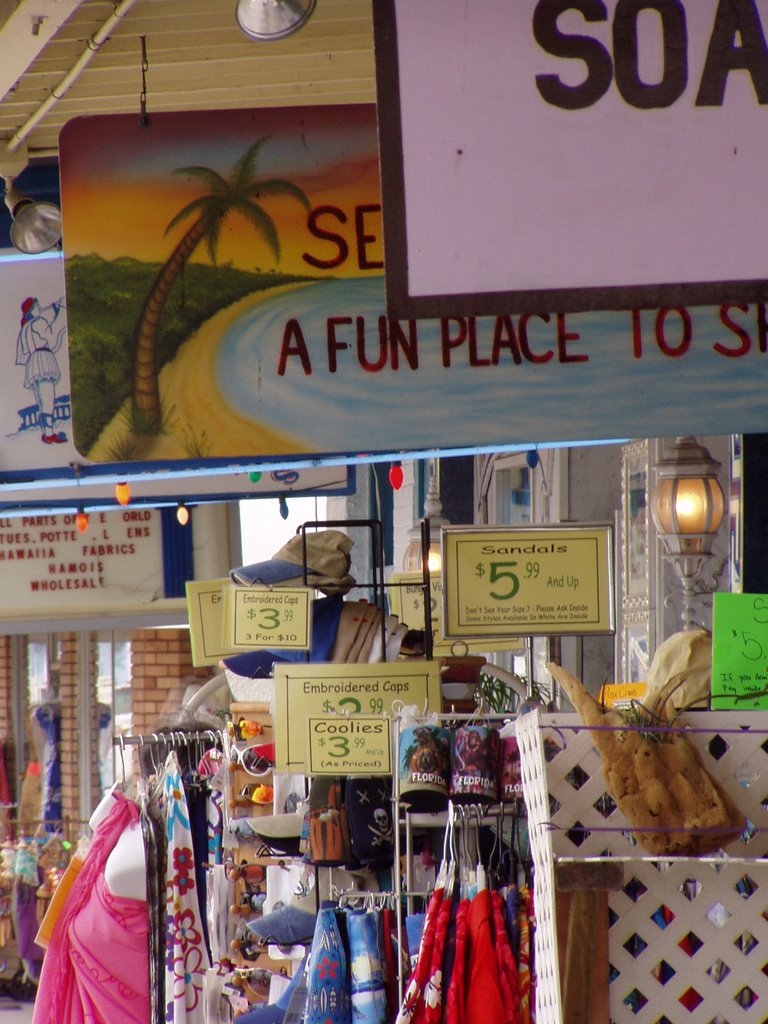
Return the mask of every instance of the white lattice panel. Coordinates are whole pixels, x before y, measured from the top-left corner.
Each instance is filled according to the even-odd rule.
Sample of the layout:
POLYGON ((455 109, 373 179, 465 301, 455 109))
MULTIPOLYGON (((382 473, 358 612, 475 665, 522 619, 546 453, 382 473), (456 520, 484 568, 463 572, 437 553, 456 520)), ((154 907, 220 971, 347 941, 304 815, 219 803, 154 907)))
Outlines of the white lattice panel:
POLYGON ((625 889, 610 895, 610 1013, 614 1024, 766 1024, 768 1020, 768 858, 768 762, 768 713, 702 712, 686 715, 683 720, 710 774, 726 789, 749 821, 743 836, 726 846, 723 859, 715 865, 701 859, 652 860, 630 837, 625 820, 605 793, 600 759, 577 715, 545 715, 540 718, 541 745, 546 759, 544 798, 534 742, 525 739, 530 724, 519 722, 526 803, 531 792, 534 805, 528 804, 532 841, 545 859, 549 849, 555 858, 580 859, 605 856, 625 858, 625 889))
POLYGON ((545 825, 549 819, 549 800, 545 762, 543 754, 539 711, 533 711, 517 719, 516 731, 521 757, 521 779, 526 806, 532 858, 534 862, 534 904, 536 923, 534 938, 534 960, 536 967, 536 1024, 563 1024, 562 1006, 561 1002, 556 924, 554 861, 550 832, 545 825))

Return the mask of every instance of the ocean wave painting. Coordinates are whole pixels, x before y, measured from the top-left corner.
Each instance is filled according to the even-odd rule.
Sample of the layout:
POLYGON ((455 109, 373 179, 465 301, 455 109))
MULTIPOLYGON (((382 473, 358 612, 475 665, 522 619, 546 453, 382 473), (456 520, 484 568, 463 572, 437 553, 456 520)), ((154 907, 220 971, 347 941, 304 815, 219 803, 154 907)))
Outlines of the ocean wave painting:
POLYGON ((634 325, 631 311, 521 317, 406 321, 396 322, 406 338, 415 337, 408 359, 404 346, 396 344, 385 314, 384 280, 378 277, 315 281, 274 295, 263 296, 226 328, 216 356, 217 384, 229 404, 242 416, 277 427, 296 438, 305 452, 334 452, 508 445, 538 441, 581 440, 702 433, 761 432, 766 429, 765 388, 768 378, 768 354, 760 350, 759 309, 707 307, 638 313, 634 325), (376 369, 381 359, 380 324, 384 325, 385 364, 376 369))

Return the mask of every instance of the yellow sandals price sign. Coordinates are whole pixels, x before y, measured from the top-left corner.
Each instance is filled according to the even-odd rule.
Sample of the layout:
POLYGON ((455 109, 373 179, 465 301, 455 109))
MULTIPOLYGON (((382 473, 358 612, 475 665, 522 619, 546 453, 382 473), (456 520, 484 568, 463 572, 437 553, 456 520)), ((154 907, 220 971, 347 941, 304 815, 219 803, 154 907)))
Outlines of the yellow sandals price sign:
POLYGON ((223 641, 236 650, 277 649, 308 650, 310 646, 312 588, 291 588, 245 587, 234 586, 224 591, 225 601, 222 617, 223 641))
POLYGON ((307 726, 307 775, 391 775, 392 767, 389 718, 381 716, 351 715, 347 716, 308 717, 307 726))
MULTIPOLYGON (((308 774, 308 753, 307 738, 308 720, 337 715, 340 722, 347 716, 351 722, 355 716, 368 715, 377 718, 392 714, 393 704, 414 705, 421 711, 439 712, 441 708, 441 686, 438 660, 415 660, 386 663, 326 663, 322 664, 300 663, 276 664, 274 670, 275 699, 274 710, 275 770, 308 774)), ((339 759, 337 774, 347 774, 344 756, 339 759)))
POLYGON ((614 610, 611 526, 475 528, 448 528, 442 531, 443 569, 443 631, 446 638, 565 634, 569 635, 610 633, 614 631, 614 610))

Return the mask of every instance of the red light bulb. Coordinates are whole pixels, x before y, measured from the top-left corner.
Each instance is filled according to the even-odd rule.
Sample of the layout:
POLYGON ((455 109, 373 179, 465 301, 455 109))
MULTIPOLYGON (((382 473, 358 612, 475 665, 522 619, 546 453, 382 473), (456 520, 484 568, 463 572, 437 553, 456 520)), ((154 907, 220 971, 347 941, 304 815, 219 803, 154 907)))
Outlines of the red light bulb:
POLYGON ((404 479, 404 475, 402 467, 396 464, 390 467, 389 472, 389 482, 394 490, 399 490, 402 486, 404 479))

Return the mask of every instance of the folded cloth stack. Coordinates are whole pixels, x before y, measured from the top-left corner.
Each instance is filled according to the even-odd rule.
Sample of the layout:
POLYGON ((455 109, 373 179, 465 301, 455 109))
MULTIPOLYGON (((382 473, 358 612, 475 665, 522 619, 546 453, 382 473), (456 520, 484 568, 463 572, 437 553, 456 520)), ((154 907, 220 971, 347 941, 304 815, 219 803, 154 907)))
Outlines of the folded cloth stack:
POLYGON ((329 660, 336 663, 371 662, 382 660, 382 642, 386 648, 386 660, 391 660, 396 657, 408 627, 400 624, 396 616, 386 615, 374 605, 365 600, 345 601, 342 608, 335 639, 329 660))

